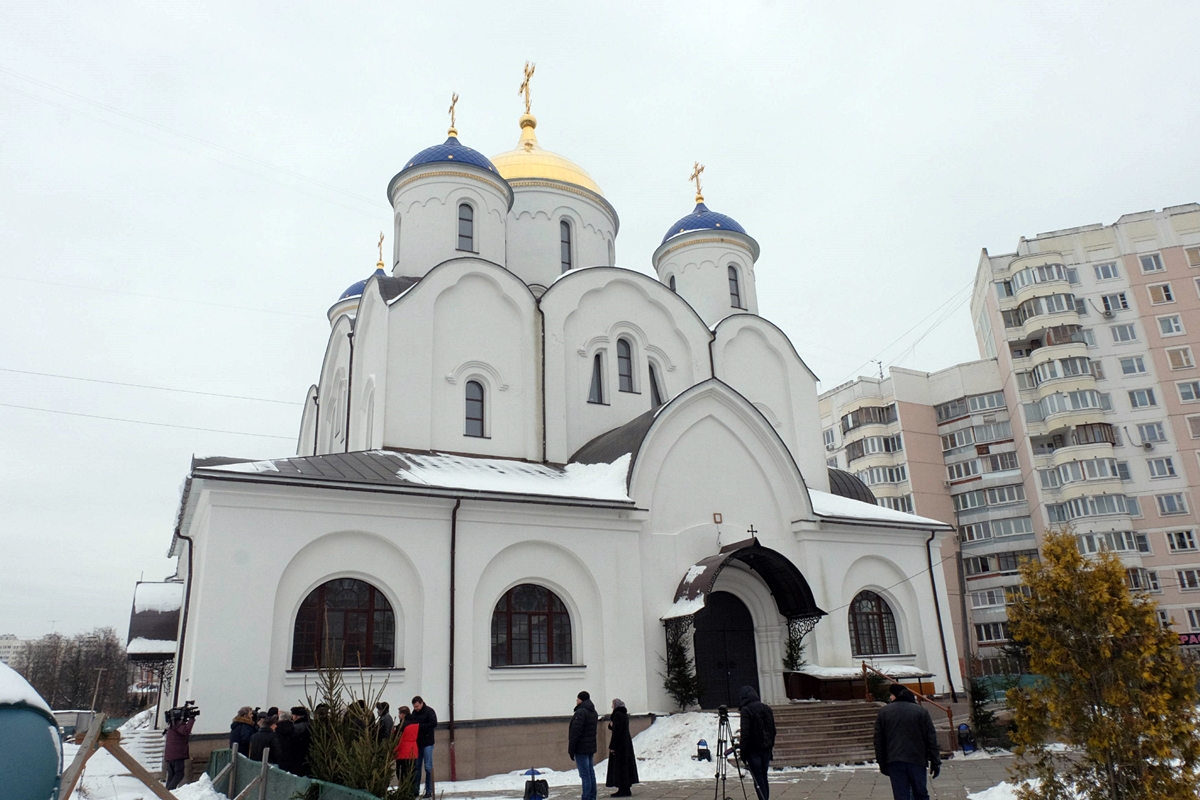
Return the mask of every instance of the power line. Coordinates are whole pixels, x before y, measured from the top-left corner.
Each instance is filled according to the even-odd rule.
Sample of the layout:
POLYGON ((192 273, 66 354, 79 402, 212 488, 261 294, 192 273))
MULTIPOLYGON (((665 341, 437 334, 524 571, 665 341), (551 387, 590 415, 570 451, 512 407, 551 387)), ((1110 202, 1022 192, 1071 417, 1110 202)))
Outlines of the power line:
POLYGON ((318 318, 317 315, 248 307, 166 296, 106 288, 83 286, 76 284, 0 274, 0 279, 10 280, 64 287, 79 290, 104 292, 151 299, 161 300, 207 306, 301 318, 311 320, 318 318))
POLYGON ((339 207, 378 219, 380 212, 370 212, 360 207, 348 205, 313 192, 298 188, 290 184, 255 171, 244 168, 215 157, 211 155, 181 146, 88 113, 64 104, 0 83, 0 87, 37 101, 83 117, 99 123, 140 137, 172 149, 214 162, 241 173, 275 184, 288 190, 330 203, 339 207))
POLYGON ((952 294, 947 300, 940 304, 931 312, 873 356, 851 370, 846 377, 839 381, 838 385, 852 378, 860 369, 878 358, 931 318, 943 311, 946 305, 956 300, 960 294, 973 286, 974 282, 972 279, 966 286, 952 294))
POLYGON ((227 154, 276 171, 338 193, 351 198, 361 200, 374 205, 378 204, 379 200, 344 190, 336 186, 309 177, 301 173, 231 149, 185 132, 180 131, 77 93, 4 67, 0 67, 1 72, 62 94, 95 107, 171 134, 206 146, 227 154))
POLYGON ((4 407, 85 418, 178 429, 267 438, 295 441, 295 437, 264 434, 241 431, 237 431, 171 424, 132 419, 57 410, 0 402, 0 407, 4 407))
POLYGON ((0 367, 0 372, 5 372, 61 379, 156 390, 215 397, 291 405, 304 405, 298 402, 219 393, 175 388, 82 377, 0 367))

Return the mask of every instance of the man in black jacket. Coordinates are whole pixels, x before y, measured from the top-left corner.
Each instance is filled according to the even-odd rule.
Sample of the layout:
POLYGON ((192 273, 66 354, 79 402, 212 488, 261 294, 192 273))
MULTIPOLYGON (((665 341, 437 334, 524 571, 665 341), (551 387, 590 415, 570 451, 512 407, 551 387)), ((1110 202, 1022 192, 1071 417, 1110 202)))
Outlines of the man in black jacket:
POLYGON ((582 787, 581 800, 596 800, 597 788, 594 767, 594 757, 597 750, 597 733, 598 715, 587 691, 581 691, 577 696, 575 709, 569 726, 568 755, 575 762, 580 776, 582 787))
POLYGON ((250 738, 250 745, 249 756, 251 760, 262 762, 265 751, 267 763, 278 765, 282 750, 282 743, 274 728, 277 723, 277 717, 263 717, 259 722, 259 730, 250 738))
POLYGON ((929 800, 925 771, 928 764, 931 778, 937 778, 940 773, 940 749, 932 720, 928 711, 916 703, 913 693, 901 685, 895 684, 889 689, 894 699, 878 713, 874 733, 874 749, 880 772, 890 778, 895 800, 929 800))
POLYGON ((773 750, 776 734, 776 728, 772 709, 762 702, 754 689, 749 685, 741 687, 739 708, 740 720, 739 747, 740 756, 751 774, 758 800, 769 800, 768 769, 773 756, 773 750))
POLYGON ((425 787, 424 798, 432 798, 434 793, 433 755, 437 722, 436 712, 430 707, 426 705, 420 696, 414 696, 412 700, 413 712, 408 718, 408 724, 419 724, 417 744, 420 761, 424 764, 425 776, 425 787))

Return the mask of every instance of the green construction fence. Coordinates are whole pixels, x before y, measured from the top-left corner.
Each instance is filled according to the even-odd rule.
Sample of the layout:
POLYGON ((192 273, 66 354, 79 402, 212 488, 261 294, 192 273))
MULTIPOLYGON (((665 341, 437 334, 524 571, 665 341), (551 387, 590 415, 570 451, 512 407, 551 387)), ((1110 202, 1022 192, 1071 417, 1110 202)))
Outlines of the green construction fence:
MULTIPOLYGON (((310 786, 319 785, 319 800, 379 800, 376 796, 366 791, 351 789, 340 785, 294 775, 272 765, 268 768, 265 794, 260 794, 260 786, 253 789, 248 796, 249 800, 294 800, 297 796, 309 798, 310 786)), ((228 775, 214 785, 215 789, 233 799, 262 772, 262 765, 238 753, 235 786, 230 787, 228 775)), ((232 749, 220 749, 212 752, 207 769, 208 776, 215 781, 216 777, 230 762, 232 749)))

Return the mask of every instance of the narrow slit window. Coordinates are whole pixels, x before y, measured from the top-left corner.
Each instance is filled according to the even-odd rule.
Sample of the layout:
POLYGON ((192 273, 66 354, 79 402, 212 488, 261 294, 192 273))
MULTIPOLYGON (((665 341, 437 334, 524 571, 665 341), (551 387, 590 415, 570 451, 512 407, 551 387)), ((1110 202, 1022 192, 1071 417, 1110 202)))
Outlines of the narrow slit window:
POLYGON ((669 288, 672 292, 677 292, 676 283, 676 278, 674 275, 670 275, 668 280, 668 284, 669 288))
POLYGON ((458 250, 474 252, 473 218, 474 218, 473 208, 468 203, 461 203, 458 209, 458 250))
POLYGON ((619 390, 622 392, 634 392, 633 380, 631 347, 628 341, 624 339, 619 339, 617 343, 617 352, 619 383, 619 390))
POLYGON ((593 360, 593 368, 588 398, 588 402, 600 404, 604 403, 603 382, 602 371, 603 367, 602 362, 602 354, 596 353, 593 360))
POLYGON ((728 268, 728 276, 731 306, 735 308, 743 308, 742 304, 740 288, 739 277, 736 267, 730 265, 728 268))
POLYGON ((485 399, 484 388, 480 382, 473 380, 466 382, 466 389, 465 436, 485 437, 485 399))
POLYGON ((571 227, 569 221, 563 220, 560 223, 560 251, 561 267, 563 274, 572 268, 572 250, 571 227))
POLYGON ((652 409, 656 409, 664 404, 663 397, 660 388, 656 369, 653 363, 648 364, 648 371, 649 385, 651 397, 651 405, 652 409))

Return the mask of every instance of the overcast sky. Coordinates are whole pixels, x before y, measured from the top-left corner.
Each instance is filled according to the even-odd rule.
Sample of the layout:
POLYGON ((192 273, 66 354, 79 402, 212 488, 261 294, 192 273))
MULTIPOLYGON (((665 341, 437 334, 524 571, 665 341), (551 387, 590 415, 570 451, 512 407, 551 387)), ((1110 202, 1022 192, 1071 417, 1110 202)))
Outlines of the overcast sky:
MULTIPOLYGON (((0 3, 0 586, 0 631, 30 636, 110 625, 125 633, 134 582, 172 573, 165 555, 190 455, 291 456, 304 392, 315 381, 329 329, 324 313, 346 286, 373 271, 377 233, 391 230, 385 185, 413 153, 444 138, 450 94, 459 92, 459 138, 488 156, 517 142, 522 64, 534 60, 533 104, 541 143, 587 168, 621 216, 617 264, 650 273, 650 255, 669 225, 693 207, 688 177, 694 160, 704 162, 707 205, 738 219, 763 247, 756 274, 761 312, 784 329, 827 388, 875 369, 870 360, 931 371, 978 356, 964 300, 982 249, 1011 252, 1021 235, 1117 219, 1121 214, 1200 200, 1197 45, 1200 2, 684 3, 153 3, 36 1, 0 3), (283 401, 292 405, 44 377, 14 370, 283 401), (13 405, 206 429, 160 427, 23 409, 13 405)), ((229 575, 229 592, 256 575, 229 575)))

